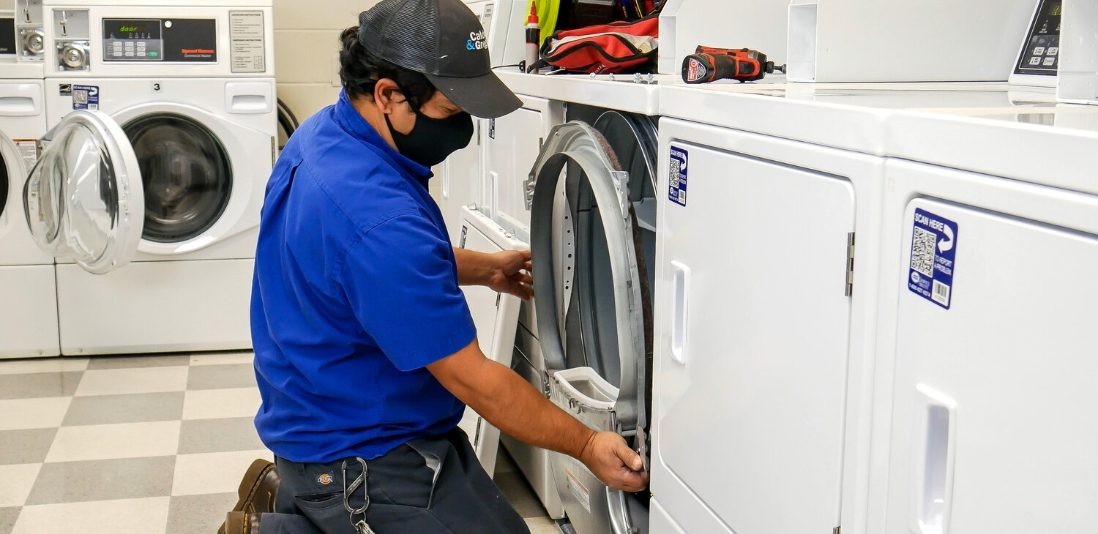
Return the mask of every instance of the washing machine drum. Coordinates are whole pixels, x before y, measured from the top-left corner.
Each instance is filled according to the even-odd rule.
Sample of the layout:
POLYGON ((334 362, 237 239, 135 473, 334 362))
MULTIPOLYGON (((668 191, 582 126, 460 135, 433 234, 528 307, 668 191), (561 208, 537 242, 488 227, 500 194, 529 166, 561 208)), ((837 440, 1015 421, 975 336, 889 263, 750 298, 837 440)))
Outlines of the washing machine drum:
POLYGON ((232 167, 226 150, 216 135, 203 125, 190 118, 175 114, 153 114, 138 118, 124 125, 123 129, 131 143, 139 164, 145 197, 145 214, 142 238, 150 241, 166 243, 181 242, 200 236, 217 222, 229 203, 232 187, 232 167))
MULTIPOLYGON (((531 244, 535 273, 536 310, 539 335, 552 401, 595 429, 619 432, 640 451, 647 452, 647 424, 651 403, 652 320, 651 295, 655 238, 654 181, 655 127, 651 119, 608 111, 591 125, 574 121, 556 127, 550 134, 534 167, 535 182, 531 212, 531 244)), ((578 532, 634 532, 643 514, 628 512, 638 504, 637 499, 606 488, 579 463, 559 455, 554 461, 554 476, 567 513, 578 532)))

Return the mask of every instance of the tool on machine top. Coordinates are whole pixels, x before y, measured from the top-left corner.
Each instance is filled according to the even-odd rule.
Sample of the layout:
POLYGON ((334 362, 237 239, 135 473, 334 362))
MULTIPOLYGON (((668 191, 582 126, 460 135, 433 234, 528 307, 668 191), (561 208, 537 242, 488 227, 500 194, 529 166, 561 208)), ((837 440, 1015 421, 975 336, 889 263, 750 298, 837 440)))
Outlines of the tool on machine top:
POLYGON ((698 46, 694 54, 685 56, 682 67, 682 77, 684 82, 690 84, 706 83, 722 79, 733 79, 741 82, 754 81, 764 78, 766 74, 771 74, 776 71, 785 73, 786 65, 776 65, 762 52, 746 48, 738 49, 728 49, 702 46, 698 46))

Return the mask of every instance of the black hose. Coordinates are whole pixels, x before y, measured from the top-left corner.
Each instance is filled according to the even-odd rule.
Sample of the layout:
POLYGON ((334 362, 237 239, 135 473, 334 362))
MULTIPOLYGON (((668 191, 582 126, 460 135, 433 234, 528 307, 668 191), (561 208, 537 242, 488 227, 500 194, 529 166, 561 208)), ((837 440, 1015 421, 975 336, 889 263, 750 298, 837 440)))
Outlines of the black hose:
POLYGON ((277 115, 278 124, 285 133, 288 140, 300 125, 296 116, 285 102, 281 99, 277 99, 277 106, 278 110, 277 115))

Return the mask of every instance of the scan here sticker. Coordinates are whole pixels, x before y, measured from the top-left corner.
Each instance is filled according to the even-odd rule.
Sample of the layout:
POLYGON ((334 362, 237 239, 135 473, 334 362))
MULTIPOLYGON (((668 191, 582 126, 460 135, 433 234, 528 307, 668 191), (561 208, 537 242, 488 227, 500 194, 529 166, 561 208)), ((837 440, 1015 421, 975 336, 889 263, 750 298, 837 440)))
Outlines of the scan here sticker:
POLYGON ((670 150, 669 185, 668 199, 674 202, 685 207, 687 202, 687 172, 688 152, 684 149, 673 147, 670 150))
POLYGON ((957 247, 958 225, 951 220, 917 208, 914 213, 910 263, 908 277, 908 288, 914 293, 946 309, 950 309, 957 247))

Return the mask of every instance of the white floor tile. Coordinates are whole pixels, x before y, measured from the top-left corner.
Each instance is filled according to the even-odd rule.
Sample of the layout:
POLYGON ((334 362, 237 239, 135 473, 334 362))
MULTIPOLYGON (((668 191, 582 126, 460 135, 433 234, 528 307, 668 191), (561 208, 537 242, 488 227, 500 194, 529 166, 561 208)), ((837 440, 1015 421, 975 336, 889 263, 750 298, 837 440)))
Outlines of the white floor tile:
POLYGON ((240 482, 251 463, 258 457, 273 461, 273 454, 266 450, 255 450, 218 453, 186 454, 177 456, 175 465, 172 496, 234 492, 238 491, 240 482))
POLYGON ((41 428, 52 428, 60 426, 72 401, 72 397, 46 397, 42 398, 0 400, 0 430, 28 429, 41 428))
POLYGON ((18 507, 24 504, 36 480, 42 464, 37 463, 33 464, 0 465, 0 507, 18 507))
POLYGON ((154 497, 150 498, 28 506, 24 507, 14 527, 13 534, 163 534, 166 529, 170 497, 154 497))
POLYGON ((217 365, 238 364, 253 363, 254 354, 251 351, 238 353, 204 353, 192 355, 190 359, 190 365, 195 366, 217 365))
POLYGON ((183 420, 242 417, 255 417, 261 401, 257 388, 232 388, 228 389, 200 390, 187 391, 184 398, 183 420))
POLYGON ((24 374, 54 372, 75 371, 81 371, 87 369, 89 360, 86 358, 55 357, 57 358, 20 360, 8 361, 0 361, 0 374, 24 374))
POLYGON ((46 458, 46 462, 58 462, 163 456, 171 456, 177 453, 181 421, 155 422, 97 425, 64 427, 59 429, 46 458))
POLYGON ((99 370, 90 370, 85 372, 75 395, 79 396, 176 391, 185 391, 187 382, 188 367, 183 366, 134 368, 99 370))

